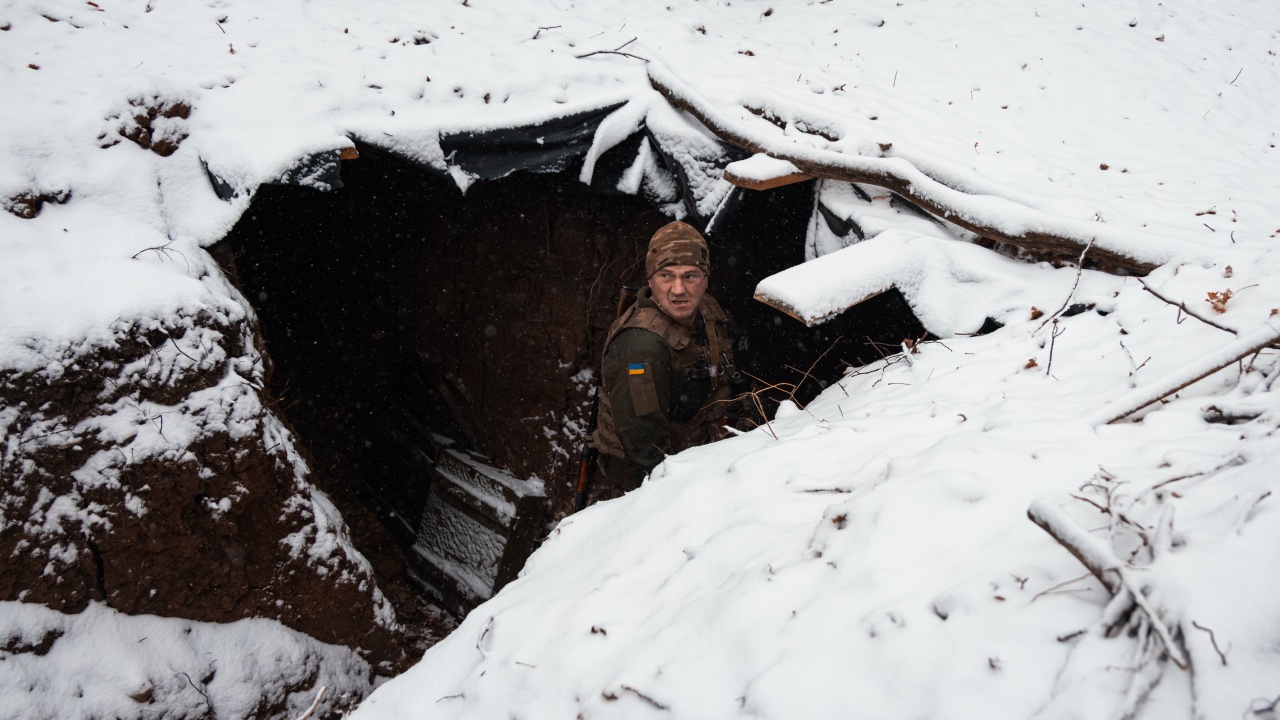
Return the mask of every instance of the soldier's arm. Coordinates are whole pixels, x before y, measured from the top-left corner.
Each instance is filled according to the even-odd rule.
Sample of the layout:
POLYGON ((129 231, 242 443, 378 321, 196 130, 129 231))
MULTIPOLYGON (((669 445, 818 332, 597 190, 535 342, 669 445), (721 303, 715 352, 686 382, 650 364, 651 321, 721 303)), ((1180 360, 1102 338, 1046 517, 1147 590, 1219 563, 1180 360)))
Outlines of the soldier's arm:
POLYGON ((624 450, 626 461, 637 469, 642 475, 646 475, 670 453, 672 448, 669 417, 672 374, 669 348, 656 334, 637 328, 629 328, 619 333, 611 343, 603 367, 605 388, 611 405, 616 432, 624 450))

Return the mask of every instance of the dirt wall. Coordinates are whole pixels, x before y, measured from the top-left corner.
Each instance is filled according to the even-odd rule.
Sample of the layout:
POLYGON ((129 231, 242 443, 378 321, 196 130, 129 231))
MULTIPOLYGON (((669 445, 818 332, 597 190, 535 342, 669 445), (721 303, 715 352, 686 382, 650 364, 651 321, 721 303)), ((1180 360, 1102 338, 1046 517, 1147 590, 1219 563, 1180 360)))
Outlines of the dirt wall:
POLYGON ((79 354, 73 351, 41 372, 0 374, 5 443, 0 461, 0 599, 38 603, 73 614, 95 600, 128 614, 148 614, 224 623, 248 617, 272 618, 322 641, 357 647, 387 671, 408 660, 399 629, 363 558, 351 551, 340 516, 306 479, 307 470, 288 430, 273 413, 274 402, 262 386, 266 371, 260 340, 250 319, 213 311, 113 326, 114 342, 79 354))

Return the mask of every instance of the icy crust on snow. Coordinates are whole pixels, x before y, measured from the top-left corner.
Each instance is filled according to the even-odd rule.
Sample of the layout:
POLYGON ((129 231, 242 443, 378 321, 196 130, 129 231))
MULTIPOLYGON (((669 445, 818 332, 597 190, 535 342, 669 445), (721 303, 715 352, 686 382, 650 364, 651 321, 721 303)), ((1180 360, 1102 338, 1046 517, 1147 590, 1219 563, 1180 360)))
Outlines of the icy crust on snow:
MULTIPOLYGON (((529 561, 522 576, 473 613, 411 671, 382 687, 353 718, 583 717, 814 718, 878 717, 1115 718, 1236 719, 1280 695, 1275 577, 1261 570, 1279 561, 1276 397, 1280 355, 1272 349, 1213 374, 1132 420, 1096 428, 1080 418, 1131 387, 1141 388, 1195 359, 1199 349, 1232 344, 1232 335, 1179 314, 1129 279, 1104 284, 1114 308, 1060 317, 1057 326, 1024 317, 989 335, 921 343, 916 351, 852 370, 803 410, 786 405, 770 423, 744 435, 667 458, 640 490, 565 519, 529 561), (1192 671, 1173 666, 1138 610, 1111 635, 1111 596, 1069 552, 1027 517, 1028 507, 1049 505, 1091 539, 1103 567, 1122 562, 1148 605, 1186 651, 1192 671)), ((1228 327, 1251 328, 1264 323, 1280 293, 1269 273, 1252 269, 1234 277, 1231 284, 1261 282, 1256 296, 1242 291, 1217 318, 1228 327)), ((1157 273, 1147 282, 1200 312, 1194 292, 1223 283, 1222 271, 1186 266, 1157 273)))
MULTIPOLYGON (((1045 312, 1056 311, 1076 283, 1077 269, 1014 261, 971 244, 895 229, 771 276, 757 285, 757 296, 786 307, 808 323, 819 322, 850 306, 892 288, 898 289, 926 330, 942 338, 977 331, 988 317, 1003 324, 1030 316, 1033 307, 1045 312)), ((1112 294, 1123 280, 1098 272, 1083 272, 1073 302, 1103 306, 1108 311, 1113 303, 1112 294)))
POLYGON ((369 664, 350 649, 322 643, 267 619, 249 619, 222 625, 148 616, 125 616, 95 602, 75 616, 59 613, 38 605, 0 602, 0 717, 9 720, 72 720, 111 717, 150 718, 243 718, 273 716, 298 717, 310 706, 321 686, 328 686, 318 714, 352 705, 376 687, 369 664))

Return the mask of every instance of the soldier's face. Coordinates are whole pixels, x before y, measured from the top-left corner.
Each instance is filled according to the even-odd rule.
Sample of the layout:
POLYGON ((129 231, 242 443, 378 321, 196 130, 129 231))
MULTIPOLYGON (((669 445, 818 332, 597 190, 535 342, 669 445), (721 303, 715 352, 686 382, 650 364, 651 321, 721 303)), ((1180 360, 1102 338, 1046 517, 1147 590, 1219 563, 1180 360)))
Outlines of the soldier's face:
POLYGON ((693 326, 698 307, 706 291, 709 282, 707 274, 697 267, 688 265, 674 265, 663 268, 651 276, 648 281, 653 299, 659 307, 671 317, 687 326, 693 326))

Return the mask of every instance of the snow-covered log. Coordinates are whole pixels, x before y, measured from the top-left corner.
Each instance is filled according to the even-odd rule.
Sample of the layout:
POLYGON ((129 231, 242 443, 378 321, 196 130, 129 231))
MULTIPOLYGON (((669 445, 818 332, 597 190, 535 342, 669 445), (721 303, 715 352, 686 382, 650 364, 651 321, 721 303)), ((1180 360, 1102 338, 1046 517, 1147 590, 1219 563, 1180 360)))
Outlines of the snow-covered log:
MULTIPOLYGON (((976 332, 989 317, 1003 324, 1018 313, 1027 313, 1036 303, 1044 308, 1050 292, 1065 297, 1075 270, 1058 271, 1045 265, 1032 266, 992 253, 976 245, 895 229, 767 277, 757 285, 755 298, 807 324, 814 325, 890 289, 898 289, 926 329, 939 337, 976 332)), ((1089 272, 1090 279, 1107 276, 1089 272)))
POLYGON ((1123 230, 1100 223, 1055 216, 994 196, 969 194, 932 178, 904 159, 858 156, 819 147, 809 147, 757 131, 712 105, 661 63, 655 61, 648 64, 650 82, 670 103, 697 118, 706 128, 730 145, 792 163, 797 172, 820 178, 872 184, 899 193, 927 211, 992 241, 1038 252, 1075 256, 1092 241, 1092 257, 1102 265, 1135 274, 1144 274, 1176 257, 1174 244, 1134 231, 1123 230))
POLYGON ((1086 417, 1086 422, 1095 427, 1115 422, 1184 388, 1274 343, 1280 336, 1280 329, 1268 323, 1255 330, 1239 337, 1229 344, 1203 355, 1195 361, 1167 374, 1155 381, 1130 390, 1123 395, 1097 408, 1086 417))

